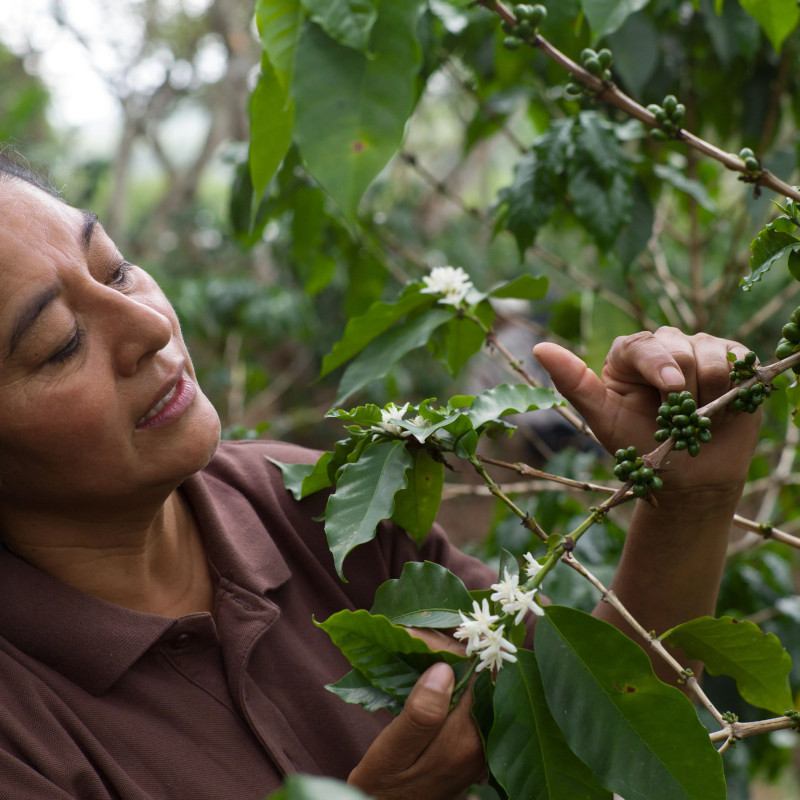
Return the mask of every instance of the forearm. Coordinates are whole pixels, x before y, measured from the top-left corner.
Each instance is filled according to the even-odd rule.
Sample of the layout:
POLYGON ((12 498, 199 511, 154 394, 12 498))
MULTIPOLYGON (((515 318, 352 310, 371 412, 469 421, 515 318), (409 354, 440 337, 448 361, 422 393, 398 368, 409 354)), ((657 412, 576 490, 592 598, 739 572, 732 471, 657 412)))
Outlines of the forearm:
MULTIPOLYGON (((679 623, 701 616, 714 613, 730 533, 731 521, 741 493, 741 486, 731 490, 709 491, 698 494, 659 492, 659 507, 657 511, 642 501, 638 502, 621 561, 611 586, 618 598, 646 630, 660 633, 679 623)), ((601 602, 595 610, 595 615, 610 622, 636 639, 640 639, 609 604, 601 602)), ((676 677, 656 663, 657 670, 662 678, 671 675, 672 682, 676 677)))

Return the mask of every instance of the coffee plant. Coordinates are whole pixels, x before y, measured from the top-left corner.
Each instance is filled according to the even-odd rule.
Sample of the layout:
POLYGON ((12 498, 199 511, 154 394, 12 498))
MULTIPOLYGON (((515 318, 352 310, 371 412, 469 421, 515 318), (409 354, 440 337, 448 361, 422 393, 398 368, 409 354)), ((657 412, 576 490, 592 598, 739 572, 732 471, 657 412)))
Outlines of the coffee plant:
MULTIPOLYGON (((255 242, 271 221, 293 242, 347 237, 353 244, 354 262, 307 276, 314 293, 337 292, 345 309, 343 333, 322 362, 322 376, 343 368, 330 418, 343 424, 347 434, 314 465, 279 464, 295 497, 328 491, 325 527, 336 568, 344 579, 347 553, 375 536, 377 524, 390 519, 422 542, 440 510, 447 468, 463 461, 527 535, 511 553, 498 545, 493 553, 500 577, 492 592, 469 592, 456 576, 432 563, 408 564, 400 577, 380 587, 371 610, 342 611, 319 624, 343 650, 354 669, 329 688, 347 701, 397 712, 424 668, 438 659, 454 663, 460 690, 474 679, 475 715, 484 738, 491 786, 500 798, 721 798, 746 795, 735 769, 725 767, 734 745, 743 739, 777 768, 782 760, 771 734, 799 727, 792 690, 794 643, 769 631, 776 621, 797 621, 789 568, 800 539, 770 519, 784 488, 767 480, 774 471, 791 478, 800 392, 787 376, 800 364, 800 318, 786 308, 800 281, 800 191, 791 185, 795 107, 783 98, 796 79, 798 7, 795 1, 570 0, 533 5, 435 0, 257 0, 256 17, 263 48, 260 78, 252 97, 250 153, 237 178, 234 223, 242 242, 255 242), (509 350, 500 334, 513 301, 547 313, 551 332, 578 345, 586 362, 597 367, 613 336, 666 324, 744 339, 754 350, 731 364, 731 389, 702 408, 688 392, 666 396, 653 423, 656 445, 649 454, 625 446, 607 468, 623 485, 582 481, 488 455, 516 428, 505 417, 549 411, 591 436, 584 423, 509 350), (674 448, 702 460, 718 414, 755 411, 768 398, 770 409, 749 484, 765 484, 761 499, 745 494, 754 518, 734 518, 745 534, 731 550, 732 577, 722 589, 721 607, 745 611, 697 619, 660 633, 644 629, 582 555, 631 501, 657 503, 664 460, 674 448), (467 156, 489 141, 514 153, 506 181, 480 202, 429 170, 411 149, 418 120, 437 115, 436 87, 446 81, 469 100, 463 146, 467 156), (410 171, 419 186, 455 209, 454 228, 465 219, 489 229, 491 238, 450 237, 463 259, 415 251, 396 185, 410 171), (404 364, 428 352, 454 378, 489 350, 516 379, 481 391, 387 403, 380 393, 403 388, 404 364), (575 572, 609 602, 686 692, 659 681, 642 646, 566 601, 540 607, 539 589, 575 572), (540 513, 544 501, 504 487, 495 469, 607 495, 579 516, 540 513), (408 626, 450 629, 467 644, 464 657, 432 650, 406 632, 408 626), (706 690, 672 648, 735 684, 736 692, 706 690), (288 212, 300 191, 314 202, 314 217, 288 212), (534 650, 525 648, 525 615, 537 615, 534 650), (770 600, 766 616, 748 608, 760 597, 770 600), (749 257, 740 255, 747 226, 752 240, 749 257), (761 364, 756 354, 774 352, 778 360, 761 364), (785 258, 788 276, 770 268, 785 258)), ((330 785, 297 777, 277 796, 330 797, 330 785)), ((788 496, 781 516, 790 524, 798 517, 788 496)), ((342 799, 360 794, 338 786, 342 799)))

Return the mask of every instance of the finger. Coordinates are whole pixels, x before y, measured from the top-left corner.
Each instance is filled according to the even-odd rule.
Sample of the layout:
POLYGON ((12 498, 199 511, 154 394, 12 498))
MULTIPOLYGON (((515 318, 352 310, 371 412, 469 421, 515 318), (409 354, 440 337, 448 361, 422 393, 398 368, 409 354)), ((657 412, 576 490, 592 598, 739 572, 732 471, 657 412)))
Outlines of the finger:
POLYGON ((606 399, 605 387, 597 376, 580 358, 564 348, 550 342, 542 342, 533 348, 534 355, 550 376, 556 388, 587 420, 602 409, 606 399))
POLYGON ((685 370, 693 365, 692 349, 687 337, 675 329, 661 328, 656 334, 645 332, 615 339, 608 354, 602 373, 608 380, 631 384, 640 384, 653 386, 662 393, 683 390, 687 384, 685 370))
POLYGON ((373 755, 386 762, 386 770, 397 773, 412 766, 436 736, 447 718, 455 680, 452 668, 444 662, 438 662, 424 672, 411 691, 402 711, 392 723, 382 731, 370 748, 367 755, 373 755))
POLYGON ((733 353, 736 358, 743 359, 748 349, 734 341, 720 339, 703 334, 698 334, 692 337, 695 361, 696 385, 695 396, 699 404, 703 406, 717 398, 731 387, 730 372, 733 364, 728 359, 728 353, 733 353))

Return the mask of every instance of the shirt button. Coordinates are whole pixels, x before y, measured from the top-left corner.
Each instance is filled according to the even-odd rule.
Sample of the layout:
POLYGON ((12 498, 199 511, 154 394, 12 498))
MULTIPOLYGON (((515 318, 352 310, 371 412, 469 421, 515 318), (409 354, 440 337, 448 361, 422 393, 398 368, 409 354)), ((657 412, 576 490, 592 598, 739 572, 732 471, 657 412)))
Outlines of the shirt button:
POLYGON ((171 647, 174 649, 181 649, 191 644, 195 637, 193 634, 187 632, 183 632, 176 635, 171 642, 171 647))

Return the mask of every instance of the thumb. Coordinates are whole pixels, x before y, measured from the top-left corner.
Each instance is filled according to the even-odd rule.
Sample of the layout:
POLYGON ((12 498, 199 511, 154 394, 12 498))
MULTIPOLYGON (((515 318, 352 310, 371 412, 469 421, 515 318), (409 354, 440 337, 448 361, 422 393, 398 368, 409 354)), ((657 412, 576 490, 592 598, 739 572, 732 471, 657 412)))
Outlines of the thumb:
POLYGON ((394 721, 381 732, 366 753, 375 768, 380 765, 386 773, 399 773, 411 767, 436 736, 447 717, 455 680, 452 668, 444 662, 438 662, 423 673, 410 693, 402 711, 394 721))
POLYGON ((543 342, 536 345, 533 349, 534 356, 549 374, 556 388, 575 408, 587 421, 591 427, 593 418, 601 411, 606 398, 606 390, 601 380, 579 357, 562 347, 550 342, 543 342))

